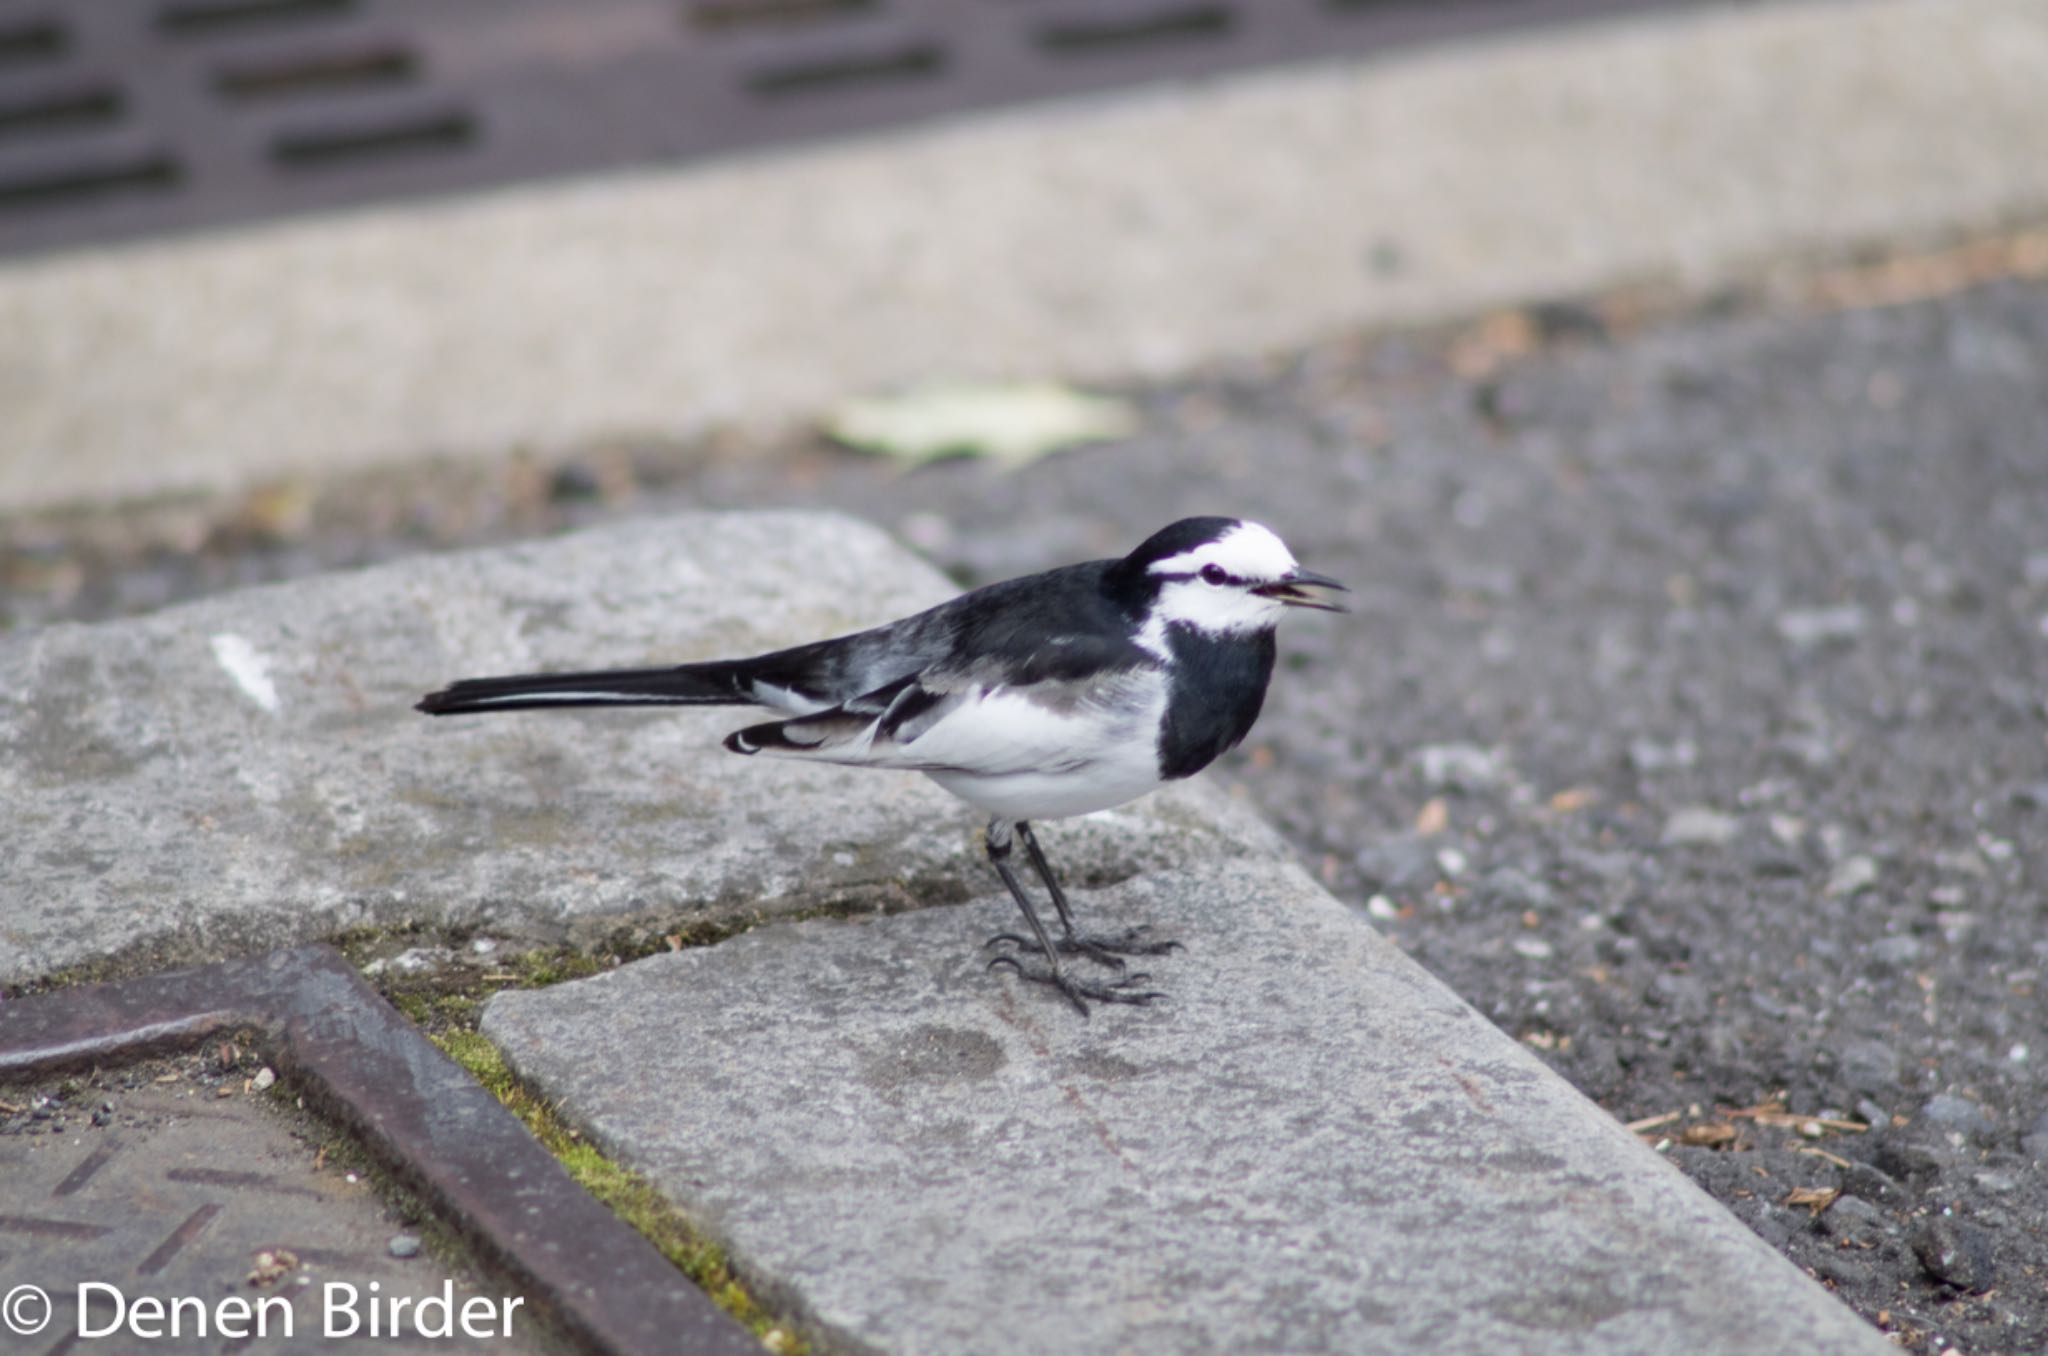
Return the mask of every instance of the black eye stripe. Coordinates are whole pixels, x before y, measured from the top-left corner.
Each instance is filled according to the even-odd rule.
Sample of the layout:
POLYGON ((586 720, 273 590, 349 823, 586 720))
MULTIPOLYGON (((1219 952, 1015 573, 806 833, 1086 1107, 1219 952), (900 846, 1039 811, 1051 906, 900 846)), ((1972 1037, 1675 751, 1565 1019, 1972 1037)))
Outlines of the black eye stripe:
POLYGON ((1242 587, 1251 587, 1251 580, 1226 572, 1219 566, 1205 566, 1203 571, 1164 573, 1155 576, 1163 582, 1191 582, 1200 581, 1210 583, 1214 586, 1224 584, 1230 584, 1242 587), (1215 579, 1209 579, 1207 573, 1210 569, 1216 571, 1219 577, 1215 579))

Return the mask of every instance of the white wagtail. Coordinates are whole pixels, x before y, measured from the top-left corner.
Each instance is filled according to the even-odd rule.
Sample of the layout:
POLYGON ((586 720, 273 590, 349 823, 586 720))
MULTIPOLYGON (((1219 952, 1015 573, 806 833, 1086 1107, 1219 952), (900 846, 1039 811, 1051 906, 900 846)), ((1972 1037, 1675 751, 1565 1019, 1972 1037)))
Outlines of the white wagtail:
MULTIPOLYGON (((434 715, 555 707, 666 705, 760 705, 791 715, 729 734, 728 750, 922 772, 989 817, 985 848, 1048 963, 1042 972, 1006 955, 996 959, 1029 980, 1057 987, 1086 1016, 1088 1001, 1143 1003, 1160 996, 1136 973, 1098 984, 1067 972, 1059 954, 1080 955, 1123 973, 1122 955, 1161 955, 1176 944, 1145 939, 1142 927, 1112 938, 1082 935, 1030 823, 1113 808, 1200 770, 1243 739, 1258 716, 1275 660, 1275 628, 1286 607, 1345 610, 1310 589, 1344 589, 1336 580, 1301 569, 1278 535, 1258 524, 1221 516, 1174 522, 1120 560, 1097 560, 986 586, 919 614, 873 629, 750 658, 667 667, 467 679, 424 697, 416 709, 434 715), (1009 863, 1018 839, 1049 893, 1065 934, 1051 939, 1009 863)), ((1030 945, 1013 933, 990 941, 1030 945)))

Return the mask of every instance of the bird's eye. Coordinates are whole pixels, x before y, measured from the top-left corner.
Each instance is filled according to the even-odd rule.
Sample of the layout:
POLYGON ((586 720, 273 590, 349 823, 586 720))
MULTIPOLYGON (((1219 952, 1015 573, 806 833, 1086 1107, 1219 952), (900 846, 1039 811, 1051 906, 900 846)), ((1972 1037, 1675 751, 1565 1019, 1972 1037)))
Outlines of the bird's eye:
POLYGON ((1201 579, 1206 583, 1213 586, 1223 586, 1228 580, 1230 575, 1221 567, 1214 564, 1203 566, 1200 575, 1201 579))

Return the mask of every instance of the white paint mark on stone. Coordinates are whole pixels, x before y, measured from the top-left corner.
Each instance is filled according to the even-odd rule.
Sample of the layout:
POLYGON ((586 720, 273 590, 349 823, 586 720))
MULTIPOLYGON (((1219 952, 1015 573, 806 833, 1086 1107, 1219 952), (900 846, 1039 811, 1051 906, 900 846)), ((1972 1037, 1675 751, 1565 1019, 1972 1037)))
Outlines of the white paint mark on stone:
POLYGON ((247 696, 268 713, 276 713, 279 707, 279 699, 269 673, 270 663, 247 639, 233 633, 217 633, 211 639, 211 647, 216 660, 247 696))

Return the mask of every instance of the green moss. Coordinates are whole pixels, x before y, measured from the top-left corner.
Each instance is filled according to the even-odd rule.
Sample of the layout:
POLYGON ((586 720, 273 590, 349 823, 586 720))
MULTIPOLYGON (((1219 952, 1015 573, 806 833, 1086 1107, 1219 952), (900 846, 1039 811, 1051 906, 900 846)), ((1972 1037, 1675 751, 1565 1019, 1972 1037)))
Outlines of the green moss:
MULTIPOLYGON (((607 1158, 512 1074, 495 1047, 475 1029, 489 994, 508 988, 537 988, 598 974, 631 960, 679 945, 702 944, 745 929, 741 925, 722 928, 701 927, 674 939, 618 934, 596 954, 571 947, 546 947, 494 958, 495 969, 484 974, 462 967, 415 976, 383 975, 375 980, 386 999, 512 1112, 582 1187, 653 1243, 669 1260, 773 1351, 804 1356, 809 1344, 764 1309, 735 1276, 722 1250, 701 1236, 645 1179, 607 1158)), ((356 966, 393 951, 395 943, 460 945, 462 937, 409 927, 359 930, 335 942, 356 966)))
POLYGON ((569 948, 534 950, 515 958, 511 967, 520 987, 545 987, 566 981, 589 977, 611 967, 608 959, 569 948))
POLYGON ((581 1186, 644 1236, 718 1304, 775 1351, 801 1356, 809 1352, 808 1344, 766 1312, 734 1275, 722 1249, 700 1236, 647 1180, 603 1155, 517 1079, 495 1047, 472 1028, 453 1027, 431 1035, 433 1040, 517 1116, 581 1186))

